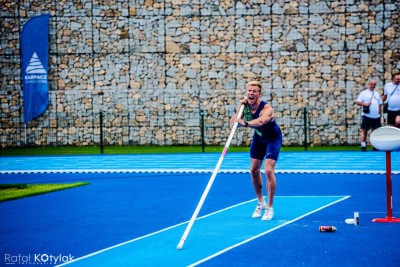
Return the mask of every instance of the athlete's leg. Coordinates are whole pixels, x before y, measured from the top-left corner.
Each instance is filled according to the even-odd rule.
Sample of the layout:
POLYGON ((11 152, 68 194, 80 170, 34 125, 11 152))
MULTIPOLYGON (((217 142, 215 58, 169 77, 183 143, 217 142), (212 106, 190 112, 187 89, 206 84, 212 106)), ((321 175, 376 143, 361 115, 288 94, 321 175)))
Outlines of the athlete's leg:
POLYGON ((273 207, 273 201, 276 189, 276 184, 275 169, 276 161, 272 159, 267 158, 265 162, 265 171, 267 182, 266 184, 268 196, 268 201, 267 206, 269 207, 273 207))
POLYGON ((263 203, 264 201, 264 199, 262 189, 263 185, 263 181, 260 169, 262 164, 262 160, 251 158, 251 163, 250 172, 253 186, 259 203, 263 203))

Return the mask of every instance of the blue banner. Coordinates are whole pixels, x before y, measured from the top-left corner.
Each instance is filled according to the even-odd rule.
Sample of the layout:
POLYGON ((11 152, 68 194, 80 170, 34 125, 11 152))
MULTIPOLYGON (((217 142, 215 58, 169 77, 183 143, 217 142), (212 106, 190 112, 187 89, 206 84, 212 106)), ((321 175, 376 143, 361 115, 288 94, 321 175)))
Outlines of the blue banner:
POLYGON ((25 124, 44 113, 48 106, 49 101, 48 88, 48 45, 49 25, 50 15, 46 14, 44 15, 37 16, 27 21, 22 30, 21 37, 21 52, 22 74, 24 105, 24 120, 25 124))

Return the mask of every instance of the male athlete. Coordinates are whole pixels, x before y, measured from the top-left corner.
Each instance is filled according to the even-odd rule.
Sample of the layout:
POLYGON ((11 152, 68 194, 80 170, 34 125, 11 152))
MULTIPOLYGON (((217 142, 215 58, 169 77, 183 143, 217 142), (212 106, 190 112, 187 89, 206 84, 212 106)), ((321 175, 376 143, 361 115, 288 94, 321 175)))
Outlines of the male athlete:
POLYGON ((264 209, 265 211, 262 220, 271 220, 274 214, 273 205, 273 200, 276 188, 275 166, 279 155, 282 142, 282 133, 274 118, 274 112, 271 106, 260 99, 262 86, 258 81, 248 82, 246 95, 247 99, 241 100, 237 110, 239 111, 241 105, 245 103, 245 108, 243 112, 243 118, 237 118, 237 113, 229 119, 231 129, 236 121, 241 127, 249 127, 255 129, 250 149, 251 164, 250 169, 252 183, 258 200, 258 204, 252 215, 253 218, 260 218, 264 209), (264 158, 266 158, 265 163, 266 184, 268 199, 268 204, 265 202, 262 190, 263 184, 263 179, 260 171, 264 158))

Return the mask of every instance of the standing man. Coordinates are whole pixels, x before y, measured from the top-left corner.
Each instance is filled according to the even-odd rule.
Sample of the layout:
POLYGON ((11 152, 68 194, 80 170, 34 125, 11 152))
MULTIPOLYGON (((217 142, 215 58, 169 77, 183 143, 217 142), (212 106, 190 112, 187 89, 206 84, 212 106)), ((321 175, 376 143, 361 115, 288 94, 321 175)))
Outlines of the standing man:
POLYGON ((392 75, 392 82, 388 83, 384 86, 384 94, 382 98, 382 100, 388 104, 387 118, 388 122, 389 125, 400 128, 400 73, 399 73, 392 75))
POLYGON ((381 126, 381 106, 383 102, 379 94, 380 93, 375 92, 375 88, 377 83, 376 80, 371 80, 368 84, 368 88, 362 91, 357 98, 356 103, 357 105, 362 107, 361 135, 360 139, 361 143, 361 151, 367 152, 366 145, 367 134, 370 128, 373 131, 381 126))
POLYGON ((260 99, 262 86, 260 82, 256 81, 248 82, 246 95, 247 99, 241 100, 237 110, 239 111, 241 105, 246 104, 243 112, 244 118, 237 118, 237 113, 229 119, 231 129, 236 121, 241 126, 255 129, 250 149, 250 154, 251 162, 250 171, 252 182, 258 201, 257 206, 251 217, 256 218, 261 217, 261 213, 265 210, 262 220, 271 220, 274 214, 273 203, 276 187, 275 166, 279 155, 282 142, 282 133, 274 118, 274 112, 271 106, 260 99), (261 166, 266 157, 265 164, 266 186, 268 198, 268 205, 265 201, 263 194, 263 178, 261 172, 261 166))

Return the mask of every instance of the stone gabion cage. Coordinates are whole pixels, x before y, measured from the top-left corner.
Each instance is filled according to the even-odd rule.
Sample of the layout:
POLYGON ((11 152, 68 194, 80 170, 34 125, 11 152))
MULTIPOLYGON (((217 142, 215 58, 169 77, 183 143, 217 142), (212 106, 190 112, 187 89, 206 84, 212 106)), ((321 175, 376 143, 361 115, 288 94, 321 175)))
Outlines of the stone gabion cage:
MULTIPOLYGON (((333 145, 356 144, 359 138, 360 108, 355 105, 356 97, 371 78, 378 80, 378 91, 382 92, 383 85, 400 69, 399 33, 400 5, 398 1, 382 0, 371 1, 345 0, 330 1, 246 0, 241 1, 173 0, 82 0, 78 1, 66 0, 21 1, 3 0, 0 5, 1 38, 0 43, 0 147, 10 147, 32 145, 97 145, 100 139, 100 111, 104 114, 104 140, 106 145, 197 145, 201 143, 200 112, 204 114, 206 145, 223 145, 230 132, 228 122, 245 90, 246 82, 259 79, 263 85, 263 98, 273 106, 284 135, 284 146, 304 145, 304 122, 303 109, 307 109, 307 122, 310 145, 333 145), (51 14, 49 41, 49 88, 50 104, 45 114, 23 126, 23 89, 21 83, 20 33, 25 22, 30 18, 45 13, 51 14)), ((249 145, 251 132, 240 129, 233 141, 233 145, 249 145)))

